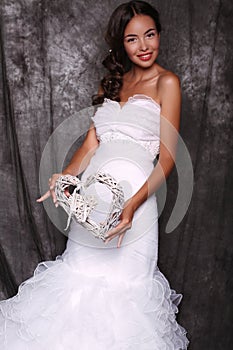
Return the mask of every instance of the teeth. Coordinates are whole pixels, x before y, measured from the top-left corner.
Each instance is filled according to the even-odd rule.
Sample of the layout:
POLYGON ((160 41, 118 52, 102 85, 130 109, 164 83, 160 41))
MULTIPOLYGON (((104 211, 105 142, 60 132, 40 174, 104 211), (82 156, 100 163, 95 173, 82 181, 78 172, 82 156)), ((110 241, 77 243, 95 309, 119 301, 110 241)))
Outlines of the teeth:
POLYGON ((146 58, 150 56, 150 55, 151 54, 147 54, 139 57, 146 58))

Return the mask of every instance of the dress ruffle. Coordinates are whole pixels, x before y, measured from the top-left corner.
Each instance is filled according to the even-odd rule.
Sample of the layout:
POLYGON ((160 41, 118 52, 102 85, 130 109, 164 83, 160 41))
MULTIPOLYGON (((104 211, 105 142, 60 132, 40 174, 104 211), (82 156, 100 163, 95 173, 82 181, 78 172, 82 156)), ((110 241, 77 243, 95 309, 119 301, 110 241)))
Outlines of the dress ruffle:
POLYGON ((178 311, 178 306, 183 296, 171 289, 167 280, 157 267, 152 279, 131 282, 124 281, 115 283, 102 276, 95 277, 75 271, 59 256, 55 261, 42 262, 37 267, 32 277, 21 284, 17 295, 0 303, 0 328, 1 350, 8 350, 110 350, 186 350, 189 342, 186 336, 186 330, 176 322, 175 315, 178 311))

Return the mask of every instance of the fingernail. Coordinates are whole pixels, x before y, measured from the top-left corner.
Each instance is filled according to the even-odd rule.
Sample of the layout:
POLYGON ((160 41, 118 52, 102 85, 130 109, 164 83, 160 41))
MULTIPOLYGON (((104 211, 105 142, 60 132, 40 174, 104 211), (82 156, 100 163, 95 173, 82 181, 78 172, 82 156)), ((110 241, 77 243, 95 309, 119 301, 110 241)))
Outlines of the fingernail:
POLYGON ((55 205, 56 209, 58 206, 58 204, 56 202, 55 205))
POLYGON ((53 188, 53 186, 48 187, 50 188, 51 191, 53 188))

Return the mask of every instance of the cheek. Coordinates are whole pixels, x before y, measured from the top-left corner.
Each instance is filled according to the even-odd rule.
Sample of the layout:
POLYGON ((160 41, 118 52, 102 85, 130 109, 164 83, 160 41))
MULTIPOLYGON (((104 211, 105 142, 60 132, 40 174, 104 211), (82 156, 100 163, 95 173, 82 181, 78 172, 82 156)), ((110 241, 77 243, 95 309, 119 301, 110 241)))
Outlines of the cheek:
POLYGON ((160 41, 158 40, 156 40, 153 45, 155 49, 159 49, 160 43, 160 41))
POLYGON ((132 46, 128 45, 124 45, 125 50, 128 56, 132 56, 135 52, 136 48, 135 45, 130 45, 132 46))

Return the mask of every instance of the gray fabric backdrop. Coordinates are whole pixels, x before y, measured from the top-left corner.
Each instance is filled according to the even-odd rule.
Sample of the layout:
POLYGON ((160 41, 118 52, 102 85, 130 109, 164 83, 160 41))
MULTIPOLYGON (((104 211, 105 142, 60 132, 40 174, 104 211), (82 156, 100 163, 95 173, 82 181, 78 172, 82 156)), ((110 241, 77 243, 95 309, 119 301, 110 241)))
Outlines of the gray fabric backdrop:
MULTIPOLYGON (((177 320, 188 330, 191 350, 223 350, 232 348, 233 336, 232 317, 233 313, 232 242, 232 220, 233 198, 232 178, 233 164, 232 149, 233 143, 232 96, 233 74, 232 64, 233 46, 232 24, 233 8, 231 0, 187 0, 167 1, 150 1, 159 10, 163 27, 159 63, 179 75, 182 85, 183 96, 181 134, 189 150, 193 164, 195 181, 191 205, 181 224, 170 234, 165 233, 165 228, 176 199, 177 178, 175 169, 168 180, 168 194, 165 208, 160 219, 159 267, 168 279, 172 287, 184 295, 177 320)), ((51 223, 43 207, 35 202, 39 194, 39 168, 42 151, 52 131, 69 116, 78 115, 80 125, 85 128, 89 122, 88 116, 84 121, 77 112, 91 103, 91 95, 95 93, 100 79, 104 73, 101 62, 107 49, 103 39, 105 27, 110 14, 121 1, 29 0, 1 0, 0 41, 0 72, 1 168, 1 199, 0 270, 0 297, 5 298, 15 294, 20 283, 31 275, 38 262, 55 258, 65 248, 65 238, 51 223)), ((82 137, 77 140, 76 147, 82 141, 82 137)))

